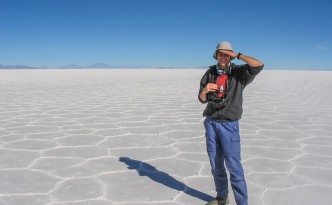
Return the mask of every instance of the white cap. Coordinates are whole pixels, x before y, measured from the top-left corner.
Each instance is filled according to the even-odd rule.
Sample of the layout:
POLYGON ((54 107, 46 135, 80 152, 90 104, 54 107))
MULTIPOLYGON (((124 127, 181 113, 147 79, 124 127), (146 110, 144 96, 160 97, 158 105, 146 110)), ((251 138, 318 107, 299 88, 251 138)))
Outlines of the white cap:
POLYGON ((232 52, 232 47, 231 43, 230 43, 226 41, 221 41, 223 42, 219 42, 216 47, 216 49, 213 55, 213 58, 217 59, 216 56, 217 51, 220 50, 231 50, 232 52))

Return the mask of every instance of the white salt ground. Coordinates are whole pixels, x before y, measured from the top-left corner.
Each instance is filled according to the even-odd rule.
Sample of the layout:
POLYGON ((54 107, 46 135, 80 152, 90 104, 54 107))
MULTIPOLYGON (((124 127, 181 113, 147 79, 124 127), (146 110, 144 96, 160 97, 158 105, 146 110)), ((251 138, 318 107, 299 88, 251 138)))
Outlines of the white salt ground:
MULTIPOLYGON (((202 112, 205 105, 200 104, 197 99, 200 78, 206 70, 185 69, 181 70, 162 69, 118 70, 0 70, 0 205, 152 205, 203 205, 215 195, 213 181, 206 152, 202 112)), ((332 71, 279 71, 263 70, 245 90, 244 101, 244 112, 240 123, 242 150, 242 159, 249 191, 250 205, 325 205, 332 201, 332 91, 332 71)), ((230 205, 235 205, 233 194, 230 189, 230 205)))

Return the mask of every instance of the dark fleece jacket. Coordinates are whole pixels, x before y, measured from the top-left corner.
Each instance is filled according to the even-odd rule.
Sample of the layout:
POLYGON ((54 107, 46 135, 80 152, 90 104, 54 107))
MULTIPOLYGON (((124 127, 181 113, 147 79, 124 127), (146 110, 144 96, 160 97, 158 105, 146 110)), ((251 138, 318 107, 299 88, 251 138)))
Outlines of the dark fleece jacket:
MULTIPOLYGON (((262 70, 264 66, 255 67, 251 67, 247 64, 242 65, 238 65, 232 64, 230 73, 228 79, 228 86, 226 90, 225 98, 227 103, 226 107, 221 109, 217 108, 214 108, 213 103, 212 93, 208 93, 207 97, 207 101, 203 101, 198 97, 199 101, 203 103, 207 103, 206 108, 203 113, 203 116, 210 117, 216 120, 225 121, 233 121, 241 119, 241 116, 243 111, 242 107, 243 97, 243 91, 246 86, 253 81, 256 75, 262 70)), ((218 76, 216 65, 214 65, 209 68, 203 76, 200 82, 200 86, 199 95, 208 83, 215 83, 218 76)))

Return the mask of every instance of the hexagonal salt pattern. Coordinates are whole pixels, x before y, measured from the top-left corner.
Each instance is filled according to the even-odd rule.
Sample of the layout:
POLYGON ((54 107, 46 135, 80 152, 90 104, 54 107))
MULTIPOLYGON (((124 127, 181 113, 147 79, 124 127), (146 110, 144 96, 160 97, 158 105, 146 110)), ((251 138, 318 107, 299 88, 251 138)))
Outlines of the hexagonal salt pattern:
MULTIPOLYGON (((214 185, 206 152, 202 112, 205 106, 199 103, 197 99, 199 81, 205 70, 194 69, 172 70, 163 69, 115 70, 0 70, 0 205, 152 205, 197 205, 204 204, 215 195, 214 185)), ((261 205, 287 204, 292 205, 317 205, 329 203, 332 199, 332 107, 332 93, 329 88, 332 87, 332 73, 323 71, 279 71, 263 70, 244 92, 244 113, 240 122, 243 164, 248 186, 250 204, 261 205)), ((235 205, 234 196, 230 194, 230 204, 235 205)))

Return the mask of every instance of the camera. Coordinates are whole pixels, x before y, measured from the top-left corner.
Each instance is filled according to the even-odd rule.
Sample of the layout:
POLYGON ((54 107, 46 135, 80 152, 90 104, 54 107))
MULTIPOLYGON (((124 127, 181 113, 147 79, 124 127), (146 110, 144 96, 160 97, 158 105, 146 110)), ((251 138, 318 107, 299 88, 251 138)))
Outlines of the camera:
POLYGON ((210 92, 208 95, 208 102, 209 100, 212 104, 214 109, 224 109, 222 108, 226 107, 227 103, 226 98, 220 98, 216 92, 210 92))
POLYGON ((217 101, 213 101, 213 108, 216 109, 222 109, 227 106, 227 102, 225 98, 223 98, 217 101))

